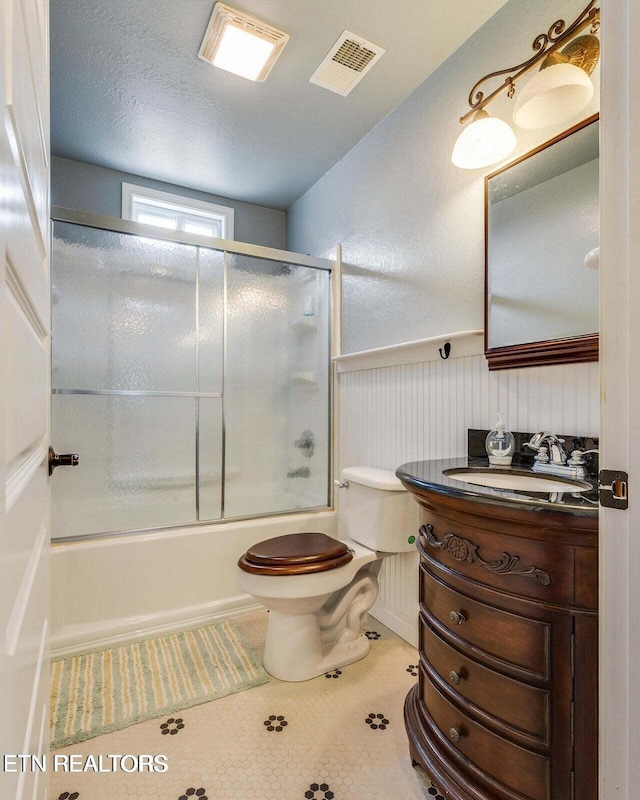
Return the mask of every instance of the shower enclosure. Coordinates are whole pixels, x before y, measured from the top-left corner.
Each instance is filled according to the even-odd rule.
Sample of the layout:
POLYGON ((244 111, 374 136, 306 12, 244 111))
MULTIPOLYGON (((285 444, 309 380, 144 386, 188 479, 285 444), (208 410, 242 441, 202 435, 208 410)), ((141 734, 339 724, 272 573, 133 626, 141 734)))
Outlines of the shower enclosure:
POLYGON ((326 508, 330 505, 330 285, 332 261, 272 249, 153 228, 141 224, 54 208, 52 259, 52 444, 57 451, 79 453, 79 466, 57 471, 52 480, 52 535, 56 540, 326 508))

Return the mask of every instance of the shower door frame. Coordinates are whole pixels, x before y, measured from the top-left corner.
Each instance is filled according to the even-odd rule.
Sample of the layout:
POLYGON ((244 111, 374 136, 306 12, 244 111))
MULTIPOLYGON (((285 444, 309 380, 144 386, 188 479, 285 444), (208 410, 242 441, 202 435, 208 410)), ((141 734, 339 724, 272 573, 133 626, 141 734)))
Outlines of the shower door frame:
MULTIPOLYGON (((101 538, 141 534, 241 521, 298 514, 334 511, 333 475, 334 467, 334 372, 332 359, 336 334, 334 319, 334 284, 339 267, 339 253, 337 260, 290 252, 285 250, 231 240, 186 233, 90 212, 80 211, 59 206, 51 206, 51 221, 72 224, 106 231, 198 247, 223 253, 223 336, 222 391, 217 393, 143 390, 103 390, 51 389, 51 395, 136 396, 215 398, 221 400, 221 518, 200 520, 198 496, 199 437, 198 414, 195 423, 196 457, 194 473, 196 497, 196 519, 190 522, 125 530, 99 532, 53 538, 53 543, 69 543, 101 538), (327 491, 327 505, 225 518, 226 446, 225 390, 227 383, 227 280, 228 272, 227 253, 241 255, 329 272, 329 285, 327 293, 328 313, 327 367, 328 379, 327 413, 328 417, 327 491)), ((197 273, 195 301, 197 310, 199 306, 198 284, 200 279, 197 273)), ((196 361, 198 358, 198 341, 196 336, 196 361)), ((54 227, 52 223, 51 236, 53 246, 54 227)))

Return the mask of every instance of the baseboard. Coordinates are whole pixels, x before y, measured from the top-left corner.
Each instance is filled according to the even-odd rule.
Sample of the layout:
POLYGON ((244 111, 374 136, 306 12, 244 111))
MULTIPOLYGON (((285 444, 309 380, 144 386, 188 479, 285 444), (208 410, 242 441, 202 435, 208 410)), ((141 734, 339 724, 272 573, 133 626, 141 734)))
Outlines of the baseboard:
POLYGON ((386 604, 378 600, 368 613, 387 627, 414 647, 418 648, 418 624, 417 617, 408 618, 403 616, 386 604))
POLYGON ((255 602, 251 596, 244 594, 237 596, 185 608, 168 610, 149 615, 130 618, 110 619, 97 624, 91 624, 68 626, 55 633, 51 640, 51 658, 57 658, 79 652, 105 648, 152 636, 171 633, 246 615, 261 610, 263 606, 255 602))

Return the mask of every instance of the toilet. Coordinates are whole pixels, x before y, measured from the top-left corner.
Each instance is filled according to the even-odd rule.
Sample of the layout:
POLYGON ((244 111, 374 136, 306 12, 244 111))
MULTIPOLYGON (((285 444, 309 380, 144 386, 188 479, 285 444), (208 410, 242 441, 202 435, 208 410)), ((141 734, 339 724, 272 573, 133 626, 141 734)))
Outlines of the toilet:
POLYGON ((337 540, 323 533, 297 533, 276 537, 253 545, 238 561, 237 587, 253 596, 269 610, 263 667, 273 676, 283 681, 304 681, 362 659, 369 652, 370 642, 362 632, 363 617, 376 601, 381 561, 385 556, 413 550, 418 523, 418 506, 393 472, 365 466, 343 469, 340 484, 343 494, 345 531, 339 531, 343 539, 337 540))

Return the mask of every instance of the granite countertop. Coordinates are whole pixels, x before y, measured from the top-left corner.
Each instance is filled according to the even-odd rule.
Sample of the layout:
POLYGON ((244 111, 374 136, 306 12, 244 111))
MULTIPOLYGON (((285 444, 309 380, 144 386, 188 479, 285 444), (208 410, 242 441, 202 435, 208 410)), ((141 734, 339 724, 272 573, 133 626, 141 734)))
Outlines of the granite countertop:
MULTIPOLYGON (((566 513, 578 516, 598 516, 598 508, 597 475, 590 475, 584 480, 592 485, 592 490, 575 494, 567 493, 559 494, 539 493, 502 489, 471 484, 443 474, 448 469, 472 467, 489 469, 501 472, 532 473, 531 467, 524 464, 517 464, 512 467, 490 467, 487 458, 461 458, 412 462, 404 464, 397 469, 396 474, 400 480, 410 485, 447 495, 479 502, 519 508, 528 507, 533 511, 548 511, 566 513)), ((554 478, 550 474, 541 477, 554 478)))

